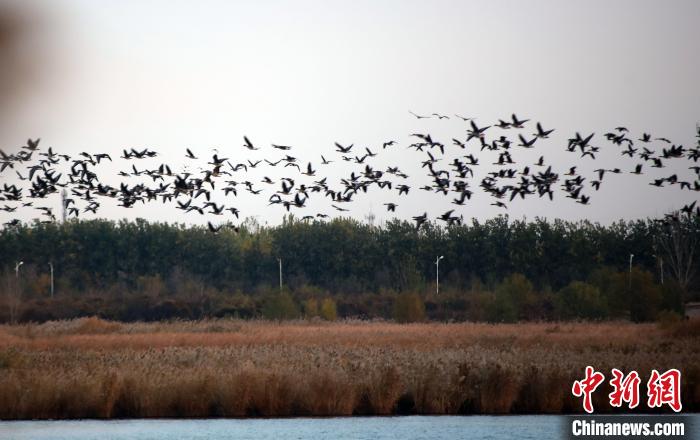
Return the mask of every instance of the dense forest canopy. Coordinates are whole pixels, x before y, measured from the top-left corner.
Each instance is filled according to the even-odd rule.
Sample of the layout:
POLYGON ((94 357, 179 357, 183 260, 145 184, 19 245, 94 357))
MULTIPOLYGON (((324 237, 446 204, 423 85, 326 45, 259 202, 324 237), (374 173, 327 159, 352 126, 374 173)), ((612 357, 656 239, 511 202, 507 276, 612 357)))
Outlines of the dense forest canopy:
POLYGON ((418 232, 411 222, 394 220, 378 226, 349 219, 306 222, 288 216, 280 226, 263 226, 249 218, 237 233, 228 229, 213 235, 206 227, 159 223, 99 220, 13 225, 0 230, 0 269, 4 274, 2 287, 6 305, 0 313, 0 320, 38 320, 96 314, 119 319, 146 319, 235 315, 243 317, 267 316, 288 317, 315 314, 325 298, 337 303, 339 316, 390 317, 407 308, 396 298, 415 298, 417 318, 455 319, 517 320, 526 319, 633 317, 633 290, 655 289, 652 312, 645 311, 639 319, 652 319, 662 309, 681 311, 683 302, 697 295, 697 259, 693 252, 700 235, 698 216, 684 216, 676 221, 622 221, 606 226, 585 221, 512 220, 506 216, 446 228, 431 222, 418 232), (440 294, 435 294, 436 257, 445 256, 440 262, 440 294), (54 269, 54 298, 51 294, 49 262, 54 269), (282 262, 283 293, 279 293, 279 258, 282 262))

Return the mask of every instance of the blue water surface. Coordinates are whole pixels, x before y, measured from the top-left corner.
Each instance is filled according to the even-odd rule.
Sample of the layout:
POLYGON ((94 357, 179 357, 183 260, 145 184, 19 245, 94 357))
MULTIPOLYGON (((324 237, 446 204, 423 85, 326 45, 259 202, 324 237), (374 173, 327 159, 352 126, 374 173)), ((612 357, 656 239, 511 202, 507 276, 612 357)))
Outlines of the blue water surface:
POLYGON ((0 439, 7 440, 181 440, 250 439, 274 440, 281 439, 402 439, 556 439, 566 437, 564 416, 422 416, 388 417, 316 418, 264 419, 178 419, 43 421, 14 421, 0 422, 0 439))

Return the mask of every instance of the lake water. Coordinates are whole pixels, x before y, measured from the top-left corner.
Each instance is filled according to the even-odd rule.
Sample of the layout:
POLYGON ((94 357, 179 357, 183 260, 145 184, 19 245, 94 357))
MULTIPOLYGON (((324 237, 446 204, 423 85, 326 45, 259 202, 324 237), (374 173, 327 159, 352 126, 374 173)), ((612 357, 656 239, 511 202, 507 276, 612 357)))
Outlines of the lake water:
MULTIPOLYGON (((560 416, 410 416, 406 417, 304 418, 276 419, 171 419, 102 421, 96 420, 62 421, 24 421, 0 422, 0 440, 144 440, 237 439, 354 439, 460 439, 464 438, 493 439, 557 439, 567 436, 563 430, 564 418, 560 416)), ((692 416, 695 422, 699 416, 692 416)))
POLYGON ((246 439, 374 439, 444 439, 467 438, 498 439, 553 439, 561 437, 560 418, 556 416, 517 416, 495 417, 485 416, 451 417, 412 416, 408 417, 303 418, 279 419, 239 419, 171 420, 166 419, 106 421, 89 420, 73 421, 36 421, 0 422, 0 440, 123 440, 246 439))

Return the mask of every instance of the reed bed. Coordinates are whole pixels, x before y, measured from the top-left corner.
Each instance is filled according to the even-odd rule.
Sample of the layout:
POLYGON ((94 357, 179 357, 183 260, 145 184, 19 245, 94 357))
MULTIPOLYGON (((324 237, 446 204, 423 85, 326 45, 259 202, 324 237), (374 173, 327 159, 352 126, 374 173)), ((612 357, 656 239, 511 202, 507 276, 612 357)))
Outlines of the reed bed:
MULTIPOLYGON (((697 411, 700 400, 700 324, 687 322, 664 328, 651 324, 607 323, 443 324, 439 323, 399 324, 384 322, 280 322, 221 320, 148 323, 122 323, 87 318, 34 325, 0 326, 0 419, 120 418, 135 417, 248 417, 437 414, 579 413, 582 405, 570 393, 572 381, 581 378, 586 365, 593 365, 608 376, 612 367, 627 371, 636 369, 645 381, 651 369, 679 368, 683 374, 682 391, 684 411, 697 411)), ((608 388, 601 386, 594 396, 597 411, 612 411, 607 402, 608 388)))

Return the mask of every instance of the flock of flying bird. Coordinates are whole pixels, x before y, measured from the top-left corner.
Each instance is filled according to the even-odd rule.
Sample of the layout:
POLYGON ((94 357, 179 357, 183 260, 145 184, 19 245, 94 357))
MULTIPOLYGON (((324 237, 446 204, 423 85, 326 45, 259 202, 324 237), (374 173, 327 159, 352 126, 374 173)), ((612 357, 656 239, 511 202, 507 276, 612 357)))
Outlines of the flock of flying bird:
MULTIPOLYGON (((373 149, 335 143, 335 150, 321 155, 315 165, 293 156, 289 145, 271 144, 269 151, 279 152, 275 159, 237 160, 230 157, 263 149, 245 135, 240 150, 223 154, 216 150, 209 160, 195 172, 189 172, 189 165, 176 172, 166 162, 149 169, 142 161, 159 157, 159 153, 150 149, 124 149, 120 159, 130 162, 131 168, 117 172, 122 181, 114 187, 98 176, 98 169, 113 158, 108 154, 83 152, 73 157, 40 147, 40 140, 29 139, 16 155, 0 151, 0 174, 15 171, 19 183, 4 183, 0 189, 0 210, 13 214, 19 207, 38 210, 46 222, 57 221, 51 207, 38 206, 38 201, 65 190, 64 208, 70 218, 89 212, 96 214, 105 198, 116 199, 120 207, 131 208, 138 204, 155 201, 174 204, 185 213, 240 216, 240 211, 230 201, 243 191, 264 197, 267 203, 288 211, 306 208, 308 199, 316 195, 327 198, 331 208, 344 213, 355 196, 376 188, 397 196, 383 206, 394 213, 401 197, 416 189, 411 183, 409 176, 396 166, 379 169, 372 163, 375 157, 401 147, 392 139, 373 149), (339 161, 348 162, 354 170, 335 183, 317 176, 320 168, 339 161), (251 170, 259 167, 289 168, 291 174, 276 181, 266 176, 259 180, 250 177, 251 170), (224 203, 219 204, 214 196, 217 189, 223 191, 224 203), (140 177, 146 181, 130 184, 129 179, 140 177)), ((647 168, 663 168, 670 160, 685 160, 693 177, 685 180, 676 174, 653 179, 649 184, 656 187, 675 186, 680 190, 700 192, 700 127, 697 146, 689 148, 673 144, 670 140, 645 133, 638 137, 630 135, 628 129, 620 126, 604 135, 605 141, 618 149, 621 155, 636 160, 631 169, 597 168, 592 180, 585 177, 576 169, 587 160, 595 160, 602 146, 594 144, 595 134, 574 134, 563 148, 576 157, 578 164, 560 174, 540 156, 536 162, 519 167, 513 157, 519 149, 534 150, 555 131, 514 114, 491 125, 478 125, 474 119, 455 115, 465 126, 465 136, 444 143, 427 133, 412 133, 407 147, 421 155, 420 164, 428 180, 418 190, 447 197, 458 207, 467 204, 476 190, 475 185, 494 199, 492 205, 503 208, 516 198, 536 197, 554 199, 555 190, 562 189, 566 197, 582 205, 590 204, 590 190, 599 190, 606 175, 627 173, 641 176, 647 168), (475 179, 474 170, 485 160, 478 155, 486 149, 496 159, 482 179, 475 179), (506 135, 517 132, 513 138, 506 135)), ((683 207, 678 214, 667 216, 664 221, 677 220, 678 215, 700 216, 700 207, 694 202, 683 207)), ((448 225, 461 224, 464 216, 455 214, 455 207, 436 218, 448 225)), ((208 229, 215 234, 224 226, 239 230, 233 222, 214 224, 208 221, 208 229)), ((182 158, 196 166, 200 157, 187 147, 182 158)), ((417 230, 429 219, 426 212, 412 217, 417 230)), ((450 119, 446 114, 420 115, 410 112, 417 119, 450 119)), ((302 216, 304 221, 330 217, 325 212, 302 216)), ((21 222, 15 218, 3 225, 10 226, 21 222)))

